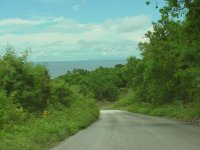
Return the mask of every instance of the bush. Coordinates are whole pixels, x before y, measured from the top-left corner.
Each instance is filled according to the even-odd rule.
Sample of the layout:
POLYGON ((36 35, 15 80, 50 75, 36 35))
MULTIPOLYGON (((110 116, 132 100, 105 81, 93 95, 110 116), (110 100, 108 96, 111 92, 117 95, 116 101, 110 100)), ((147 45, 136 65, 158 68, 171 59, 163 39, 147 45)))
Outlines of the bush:
POLYGON ((95 100, 82 97, 81 96, 73 102, 70 108, 64 108, 61 110, 54 107, 48 107, 46 111, 48 112, 48 116, 44 117, 43 114, 32 115, 25 121, 27 122, 20 125, 16 125, 6 131, 0 129, 0 149, 8 149, 17 150, 19 149, 26 150, 28 149, 33 150, 37 149, 38 150, 48 149, 48 148, 53 146, 59 141, 63 140, 67 137, 74 134, 80 130, 88 126, 92 123, 98 118, 99 114, 99 109, 95 101, 95 100))
POLYGON ((119 95, 119 88, 122 88, 124 85, 125 84, 121 76, 121 68, 106 68, 100 67, 93 71, 89 71, 80 69, 75 69, 71 72, 69 72, 64 75, 59 77, 59 79, 61 79, 65 81, 65 83, 72 85, 76 85, 80 87, 80 91, 83 95, 92 96, 99 101, 106 101, 104 100, 111 101, 116 101, 119 95))
POLYGON ((5 91, 0 91, 0 129, 1 129, 12 126, 16 123, 20 123, 24 120, 26 115, 22 107, 19 106, 21 105, 18 105, 14 104, 14 100, 13 100, 15 96, 15 94, 11 94, 11 96, 7 96, 5 91))
POLYGON ((72 89, 71 88, 71 87, 62 80, 55 80, 51 82, 51 95, 50 104, 56 105, 60 105, 57 103, 59 103, 67 107, 70 107, 72 102, 75 98, 74 96, 75 96, 72 89))
POLYGON ((30 112, 36 111, 40 111, 46 108, 47 107, 47 103, 49 96, 49 89, 50 77, 47 70, 44 66, 40 65, 38 65, 34 66, 34 65, 26 61, 26 59, 27 55, 25 54, 24 56, 24 54, 20 56, 16 55, 16 54, 13 48, 7 48, 7 52, 5 54, 2 58, 0 57, 0 90, 4 90, 8 96, 12 93, 16 91, 15 100, 14 98, 15 103, 20 103, 22 107, 26 110, 30 112))

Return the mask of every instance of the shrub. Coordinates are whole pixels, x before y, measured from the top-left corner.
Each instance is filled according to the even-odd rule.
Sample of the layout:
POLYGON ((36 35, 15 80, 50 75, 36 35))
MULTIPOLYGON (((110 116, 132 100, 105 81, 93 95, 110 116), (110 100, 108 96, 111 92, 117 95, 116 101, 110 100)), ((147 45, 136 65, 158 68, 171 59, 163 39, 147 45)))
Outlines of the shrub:
POLYGON ((23 55, 23 54, 20 56, 16 55, 16 54, 13 48, 7 48, 7 52, 5 54, 2 58, 0 57, 0 90, 4 90, 8 96, 12 93, 15 92, 17 93, 14 100, 16 103, 20 103, 23 108, 30 112, 37 111, 39 111, 47 107, 47 103, 49 96, 49 89, 50 77, 47 70, 44 66, 40 65, 34 65, 26 61, 26 59, 27 55, 23 55))
POLYGON ((62 80, 55 80, 51 82, 51 96, 50 103, 56 105, 60 105, 57 103, 59 103, 67 107, 70 107, 72 102, 74 99, 74 95, 73 91, 69 85, 67 84, 62 80))
POLYGON ((24 111, 22 107, 19 106, 21 105, 18 105, 14 104, 13 100, 15 96, 15 94, 11 94, 11 96, 7 96, 5 91, 0 91, 0 129, 14 125, 14 123, 20 123, 24 120, 25 116, 26 116, 24 111))

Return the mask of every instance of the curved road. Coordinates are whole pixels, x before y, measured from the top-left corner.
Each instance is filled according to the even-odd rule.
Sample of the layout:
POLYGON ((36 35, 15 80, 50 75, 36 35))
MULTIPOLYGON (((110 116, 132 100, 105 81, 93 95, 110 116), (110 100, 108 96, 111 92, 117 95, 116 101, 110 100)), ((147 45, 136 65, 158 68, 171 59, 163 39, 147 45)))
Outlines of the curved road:
POLYGON ((182 122, 156 117, 154 117, 115 110, 102 110, 99 120, 88 128, 80 132, 64 141, 52 150, 200 150, 200 127, 196 125, 190 123, 182 122))

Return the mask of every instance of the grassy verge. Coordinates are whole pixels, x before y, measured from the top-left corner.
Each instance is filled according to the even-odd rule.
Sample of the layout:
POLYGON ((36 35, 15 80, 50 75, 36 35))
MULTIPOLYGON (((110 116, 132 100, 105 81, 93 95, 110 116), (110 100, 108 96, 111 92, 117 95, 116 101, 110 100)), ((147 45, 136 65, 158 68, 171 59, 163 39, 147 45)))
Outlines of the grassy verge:
POLYGON ((113 102, 105 101, 99 101, 98 104, 101 110, 108 110, 112 109, 113 105, 113 102))
POLYGON ((129 91, 127 94, 122 97, 115 103, 114 103, 112 108, 114 109, 118 109, 125 110, 132 112, 139 113, 156 116, 163 116, 173 118, 175 118, 188 121, 196 121, 200 122, 200 102, 196 102, 185 104, 182 103, 178 101, 172 104, 168 105, 159 106, 155 106, 151 104, 147 103, 139 103, 135 101, 134 94, 133 92, 129 91))
POLYGON ((60 109, 60 110, 49 107, 46 115, 42 114, 35 114, 31 116, 24 122, 20 124, 10 126, 4 130, 0 130, 0 149, 3 150, 42 150, 47 149, 55 145, 55 144, 71 135, 88 126, 92 123, 98 118, 99 114, 99 109, 97 105, 94 101, 90 100, 82 99, 81 101, 77 101, 73 106, 67 109, 60 109))

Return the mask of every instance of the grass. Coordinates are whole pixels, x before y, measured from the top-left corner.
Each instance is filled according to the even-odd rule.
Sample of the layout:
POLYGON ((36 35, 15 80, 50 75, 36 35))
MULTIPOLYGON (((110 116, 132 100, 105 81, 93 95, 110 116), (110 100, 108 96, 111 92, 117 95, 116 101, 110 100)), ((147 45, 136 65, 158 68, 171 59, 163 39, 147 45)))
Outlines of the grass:
POLYGON ((80 130, 87 127, 97 119, 99 115, 99 109, 97 105, 92 101, 87 100, 83 100, 75 104, 70 108, 67 109, 57 110, 49 108, 48 115, 38 114, 31 115, 26 121, 21 124, 13 125, 8 127, 3 130, 0 130, 0 149, 3 150, 44 150, 49 148, 55 146, 58 142, 63 140, 69 136, 74 134, 80 130))
POLYGON ((104 101, 99 101, 98 104, 101 110, 108 110, 112 109, 113 103, 114 102, 104 101))
POLYGON ((134 92, 130 91, 127 91, 129 92, 127 93, 121 97, 118 101, 113 104, 112 108, 115 109, 119 109, 128 111, 138 113, 156 116, 162 116, 179 119, 187 121, 195 121, 200 122, 200 102, 196 102, 185 104, 184 104, 179 101, 177 101, 171 104, 167 105, 159 106, 155 106, 151 104, 147 103, 137 103, 139 102, 135 101, 134 92))

